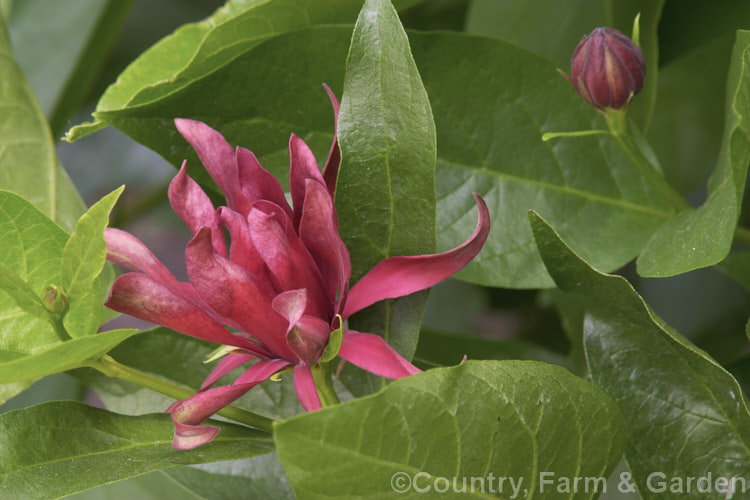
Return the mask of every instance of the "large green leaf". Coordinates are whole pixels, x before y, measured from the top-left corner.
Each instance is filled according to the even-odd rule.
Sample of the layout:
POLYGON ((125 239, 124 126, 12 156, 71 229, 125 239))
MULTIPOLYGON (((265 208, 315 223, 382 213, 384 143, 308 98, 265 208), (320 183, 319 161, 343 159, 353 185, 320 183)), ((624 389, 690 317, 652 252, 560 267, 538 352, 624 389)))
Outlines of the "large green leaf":
POLYGON ((716 362, 669 327, 649 309, 643 300, 624 278, 600 273, 591 267, 568 247, 548 224, 536 214, 531 214, 531 222, 539 249, 550 272, 561 289, 575 294, 583 300, 586 313, 584 321, 584 341, 588 366, 593 381, 615 400, 628 424, 628 442, 625 455, 643 498, 663 498, 648 488, 648 476, 654 472, 661 472, 668 478, 702 477, 710 474, 714 477, 748 477, 750 473, 750 415, 746 400, 736 380, 716 362))
POLYGON ((717 167, 708 183, 708 200, 697 209, 683 212, 667 223, 651 238, 638 259, 638 272, 644 276, 671 276, 718 263, 729 253, 741 208, 741 204, 750 156, 750 67, 750 31, 738 31, 727 81, 727 88, 724 133, 717 167))
MULTIPOLYGON (((266 39, 283 33, 321 24, 353 23, 361 4, 361 0, 261 0, 239 1, 231 0, 213 15, 204 21, 183 26, 145 52, 122 73, 116 82, 109 87, 98 103, 93 122, 75 127, 68 132, 67 140, 73 141, 107 125, 108 121, 98 116, 99 112, 110 111, 157 100, 177 91, 186 85, 226 65, 234 58, 249 50, 266 39)), ((396 0, 401 8, 417 3, 413 0, 396 0)))
MULTIPOLYGON (((394 9, 388 0, 367 0, 354 28, 348 56, 338 126, 338 136, 342 159, 337 183, 336 204, 342 236, 352 256, 352 281, 356 281, 381 260, 397 255, 434 253, 436 244, 435 221, 435 174, 436 144, 435 129, 429 101, 411 53, 408 40, 394 9)), ((349 324, 355 330, 381 334, 400 353, 410 359, 415 351, 422 316, 427 299, 427 293, 420 293, 405 298, 385 301, 351 318, 349 324)))
POLYGON ((177 468, 165 471, 170 477, 176 481, 184 488, 202 498, 214 500, 234 500, 251 496, 255 498, 264 498, 276 500, 295 500, 284 471, 274 453, 248 459, 177 468))
POLYGON ((0 88, 0 180, 0 189, 13 191, 23 196, 64 227, 70 230, 83 210, 83 204, 68 176, 57 160, 51 135, 44 116, 24 75, 13 58, 6 29, 0 16, 0 80, 2 84, 0 88))
POLYGON ((173 425, 168 415, 160 414, 131 417, 120 415, 72 401, 61 401, 42 404, 0 415, 0 439, 3 443, 0 453, 0 491, 3 497, 18 499, 56 498, 104 484, 179 465, 211 462, 260 455, 273 451, 273 443, 266 434, 245 427, 219 422, 212 423, 221 427, 221 432, 211 443, 195 450, 177 451, 171 448, 173 425))
POLYGON ((34 90, 42 108, 50 121, 54 138, 59 137, 71 116, 89 92, 109 50, 116 39, 132 4, 132 0, 79 0, 72 2, 62 2, 55 0, 25 0, 16 4, 8 23, 10 36, 16 58, 34 90))
MULTIPOLYGON (((541 472, 551 473, 555 477, 607 477, 620 459, 624 434, 619 413, 613 403, 599 389, 559 367, 531 361, 469 361, 457 367, 436 369, 394 382, 379 394, 280 422, 274 427, 277 452, 298 498, 402 498, 401 488, 413 479, 419 488, 438 487, 456 477, 460 489, 462 479, 485 478, 485 489, 465 496, 471 498, 561 498, 553 486, 540 484, 541 472), (510 477, 521 481, 519 494, 514 497, 507 482, 502 492, 486 487, 490 472, 495 477, 510 477)), ((595 498, 593 489, 566 498, 595 498)), ((416 491, 405 488, 409 496, 417 495, 416 491)))
POLYGON ((43 349, 36 350, 31 354, 20 356, 0 349, 0 384, 26 381, 84 366, 87 360, 97 359, 108 352, 117 345, 139 331, 132 329, 123 329, 104 332, 94 336, 90 336, 59 343, 43 349))
POLYGON ((515 43, 550 58, 561 68, 568 71, 571 55, 582 37, 597 27, 615 27, 630 37, 635 16, 640 12, 640 42, 647 65, 647 78, 640 94, 630 107, 630 113, 641 128, 647 129, 652 115, 656 97, 659 56, 658 51, 657 29, 664 0, 612 0, 565 2, 557 0, 472 0, 467 16, 466 29, 468 33, 492 36, 515 43))

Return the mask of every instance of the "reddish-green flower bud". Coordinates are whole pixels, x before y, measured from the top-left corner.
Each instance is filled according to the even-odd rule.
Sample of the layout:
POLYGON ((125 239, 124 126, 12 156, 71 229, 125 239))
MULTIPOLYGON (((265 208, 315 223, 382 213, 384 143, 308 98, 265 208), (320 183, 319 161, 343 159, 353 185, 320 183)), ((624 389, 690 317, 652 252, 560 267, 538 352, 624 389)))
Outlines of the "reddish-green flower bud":
POLYGON ((596 28, 592 33, 582 39, 571 57, 571 73, 570 80, 581 97, 591 105, 599 109, 618 109, 628 104, 632 97, 642 89, 646 70, 642 51, 629 38, 617 30, 608 28, 596 28))
POLYGON ((63 291, 58 287, 54 285, 49 285, 44 291, 42 295, 42 300, 46 309, 54 314, 58 315, 63 313, 67 310, 68 304, 67 298, 63 291))

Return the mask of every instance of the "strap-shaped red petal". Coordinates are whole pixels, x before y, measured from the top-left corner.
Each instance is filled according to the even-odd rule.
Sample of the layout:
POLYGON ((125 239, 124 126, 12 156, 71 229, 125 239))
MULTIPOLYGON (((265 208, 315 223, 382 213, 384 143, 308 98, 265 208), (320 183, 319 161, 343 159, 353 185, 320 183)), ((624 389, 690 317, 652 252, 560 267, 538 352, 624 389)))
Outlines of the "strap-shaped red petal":
POLYGON ((391 257, 380 262, 353 286, 348 295, 342 316, 345 319, 362 309, 384 299, 401 297, 430 287, 448 278, 466 265, 478 254, 485 242, 490 229, 489 212, 483 199, 479 195, 474 194, 478 210, 478 221, 475 231, 468 240, 458 247, 448 251, 436 254, 391 257))
POLYGON ((253 347, 248 342, 231 334, 205 312, 188 299, 175 293, 171 289, 149 276, 139 273, 129 273, 119 277, 114 283, 105 305, 114 310, 148 321, 155 323, 194 337, 216 343, 239 347, 253 347))
POLYGON ((303 211, 299 229, 300 238, 313 257, 322 275, 326 285, 331 303, 338 299, 335 310, 339 312, 339 305, 346 295, 351 269, 350 255, 337 230, 335 209, 330 195, 326 188, 309 179, 306 183, 306 192, 303 211))
POLYGON ((307 180, 310 179, 326 187, 326 185, 315 158, 312 152, 303 140, 296 135, 292 134, 289 141, 290 161, 290 189, 293 205, 293 221, 295 229, 298 228, 302 212, 306 188, 305 185, 307 180))
POLYGON ((285 343, 286 321, 271 308, 274 293, 270 286, 243 268, 229 261, 215 252, 210 241, 210 229, 204 227, 189 243, 186 250, 186 265, 191 282, 202 299, 219 314, 234 321, 279 357, 295 359, 285 343))
POLYGON ((185 400, 176 402, 168 408, 167 412, 170 413, 175 427, 175 432, 172 445, 174 449, 191 449, 211 441, 220 430, 213 426, 199 426, 202 422, 224 407, 230 404, 251 389, 272 375, 290 364, 287 360, 261 360, 252 366, 232 385, 219 387, 200 392, 185 400))
POLYGON ((296 393, 304 409, 309 412, 323 408, 314 382, 311 370, 309 365, 296 365, 294 371, 294 381, 296 393))
POLYGON ((204 381, 200 389, 203 391, 215 383, 224 376, 241 365, 250 361, 255 358, 255 356, 247 354, 230 353, 220 360, 209 375, 204 381))
POLYGON ((259 200, 267 200, 279 206, 291 217, 292 211, 288 204, 282 187, 276 177, 261 166, 256 157, 252 152, 242 147, 238 147, 236 152, 238 171, 240 186, 248 205, 241 210, 236 210, 246 217, 251 209, 253 203, 259 200))
POLYGON ((170 183, 168 191, 168 196, 172 207, 175 212, 191 231, 194 234, 203 227, 211 226, 213 222, 214 214, 215 209, 209 198, 199 185, 191 178, 186 174, 186 161, 184 161, 178 173, 170 183))
POLYGON ((107 248, 107 260, 133 271, 137 271, 148 275, 161 282, 176 291, 182 288, 180 283, 146 246, 139 239, 127 232, 114 228, 106 228, 104 237, 107 248))
POLYGON ((337 140, 337 133, 338 119, 340 104, 332 90, 326 84, 322 84, 331 102, 334 112, 334 137, 325 166, 323 173, 323 177, 327 187, 332 197, 335 195, 336 184, 341 158, 340 149, 337 140))
MULTIPOLYGON (((229 232, 231 243, 229 254, 230 261, 244 268, 259 277, 259 279, 265 279, 267 272, 263 261, 253 245, 248 226, 247 219, 235 211, 227 207, 220 207, 217 212, 219 224, 229 232)), ((222 231, 222 238, 225 236, 222 231)))
POLYGON ((195 150, 204 166, 226 197, 228 206, 233 209, 239 206, 243 205, 242 194, 239 184, 235 151, 218 131, 199 121, 177 118, 175 122, 176 128, 185 139, 195 150))
POLYGON ((396 380, 422 371, 410 363, 400 355, 378 335, 350 330, 344 333, 341 346, 338 355, 343 359, 365 370, 380 376, 396 380))

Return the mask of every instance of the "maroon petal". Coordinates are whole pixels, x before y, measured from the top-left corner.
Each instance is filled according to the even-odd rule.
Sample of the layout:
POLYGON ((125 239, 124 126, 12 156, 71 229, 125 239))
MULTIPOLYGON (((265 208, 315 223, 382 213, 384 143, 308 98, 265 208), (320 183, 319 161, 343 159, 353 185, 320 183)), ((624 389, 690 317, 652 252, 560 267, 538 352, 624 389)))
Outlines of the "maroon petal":
POLYGON ((186 250, 186 263, 191 282, 202 299, 219 314, 234 321, 278 356, 288 358, 292 356, 285 342, 286 322, 270 307, 275 294, 270 287, 248 271, 217 254, 212 247, 210 240, 210 229, 204 227, 189 243, 186 250))
POLYGON ((404 296, 430 287, 448 278, 466 265, 478 254, 486 240, 490 228, 489 213, 484 201, 479 195, 474 194, 479 214, 476 229, 469 239, 458 247, 442 253, 424 255, 391 257, 380 262, 351 288, 342 315, 345 319, 360 310, 381 300, 404 296))
POLYGON ((346 295, 351 271, 351 265, 350 256, 346 247, 338 234, 335 210, 331 196, 325 188, 316 182, 309 180, 306 183, 306 192, 303 211, 299 229, 300 238, 311 254, 320 270, 326 285, 331 303, 337 301, 334 311, 339 311, 339 305, 346 295))
POLYGON ((293 133, 289 140, 290 162, 290 188, 293 205, 293 219, 294 227, 298 229, 301 216, 306 188, 306 180, 311 179, 326 187, 326 185, 312 152, 303 140, 293 133))
POLYGON ((285 224, 288 220, 285 215, 275 212, 270 214, 260 209, 267 204, 257 203, 248 216, 248 223, 253 244, 267 266, 276 291, 284 291, 302 289, 307 289, 307 314, 329 319, 333 311, 333 305, 328 299, 323 279, 312 257, 289 225, 285 224))
POLYGON ((215 383, 225 375, 241 365, 250 361, 256 356, 247 354, 230 353, 220 360, 209 375, 204 381, 200 389, 202 391, 206 389, 215 383))
POLYGON ((279 206, 291 217, 292 211, 287 202, 282 187, 278 181, 273 175, 260 165, 255 155, 250 151, 242 147, 238 147, 236 153, 238 169, 238 173, 240 185, 245 198, 247 199, 248 205, 244 210, 238 210, 243 216, 247 216, 251 208, 252 204, 259 200, 267 200, 279 206))
POLYGON ((338 354, 341 358, 365 370, 380 376, 392 379, 399 379, 422 371, 410 363, 400 355, 380 336, 368 333, 361 333, 350 330, 344 333, 341 347, 338 354))
POLYGON ((296 393, 304 409, 309 412, 321 409, 322 405, 315 385, 310 366, 306 365, 296 365, 294 371, 294 380, 296 393))
POLYGON ((137 271, 148 275, 172 289, 177 291, 182 289, 182 285, 156 257, 139 239, 127 232, 114 228, 106 228, 104 238, 107 248, 107 260, 133 271, 137 271))
POLYGON ((148 321, 159 324, 188 335, 215 343, 239 347, 253 347, 245 341, 231 334, 205 312, 188 299, 175 293, 166 286, 149 276, 139 273, 129 273, 119 277, 114 283, 105 305, 114 310, 148 321))
POLYGON ((168 408, 167 412, 170 413, 175 427, 175 432, 172 444, 173 448, 182 450, 194 448, 210 441, 215 437, 219 429, 213 426, 199 426, 202 422, 224 407, 230 404, 251 389, 272 375, 291 363, 281 360, 262 360, 250 367, 238 380, 234 385, 219 387, 200 392, 185 400, 176 402, 168 408))
POLYGON ((325 83, 323 85, 330 100, 334 111, 334 137, 325 166, 323 173, 323 178, 332 197, 335 193, 338 172, 341 159, 340 149, 337 142, 337 129, 340 104, 333 92, 325 83))
MULTIPOLYGON (((244 268, 259 277, 259 279, 265 279, 267 272, 264 262, 256 250, 252 242, 246 218, 241 215, 237 212, 227 207, 220 207, 217 212, 220 225, 228 230, 231 240, 229 256, 230 261, 244 268)), ((224 236, 222 231, 222 239, 224 236)))
POLYGON ((242 193, 239 186, 235 150, 231 147, 220 133, 202 122, 177 118, 175 124, 177 129, 197 153, 201 161, 212 178, 217 184, 226 197, 228 206, 234 208, 243 204, 242 193))
POLYGON ((215 209, 209 198, 199 185, 191 178, 186 174, 186 160, 182 165, 178 173, 170 183, 168 191, 168 196, 172 207, 175 212, 191 231, 195 235, 202 227, 211 226, 213 222, 215 209))

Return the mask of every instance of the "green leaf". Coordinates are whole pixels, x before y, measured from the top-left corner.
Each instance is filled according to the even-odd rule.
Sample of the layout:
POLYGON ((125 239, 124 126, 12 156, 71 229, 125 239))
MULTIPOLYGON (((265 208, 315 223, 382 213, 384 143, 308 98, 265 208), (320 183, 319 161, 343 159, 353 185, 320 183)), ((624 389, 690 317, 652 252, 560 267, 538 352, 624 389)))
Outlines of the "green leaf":
POLYGON ((32 289, 7 266, 0 261, 0 290, 6 294, 25 312, 48 322, 52 320, 39 295, 32 289))
MULTIPOLYGON (((26 284, 29 290, 40 296, 48 284, 60 283, 60 268, 63 249, 68 236, 66 232, 30 203, 16 194, 0 190, 0 261, 15 275, 26 284)), ((60 342, 61 338, 47 321, 31 315, 18 306, 15 300, 5 293, 0 294, 0 350, 28 354, 39 348, 60 342)))
MULTIPOLYGON (((368 0, 363 7, 354 29, 346 65, 346 73, 338 123, 338 139, 342 157, 336 192, 336 205, 343 239, 352 255, 352 283, 356 281, 379 262, 392 256, 431 253, 435 251, 435 170, 436 148, 435 128, 428 98, 410 51, 409 42, 395 10, 388 0, 368 0)), ((410 360, 414 353, 427 294, 422 293, 401 299, 385 301, 354 316, 348 323, 353 329, 382 335, 401 354, 410 360)))
MULTIPOLYGON (((121 187, 104 197, 90 208, 78 221, 75 230, 66 243, 63 254, 62 265, 62 287, 71 302, 77 301, 91 289, 102 270, 106 261, 106 245, 103 238, 104 233, 109 221, 109 215, 125 187, 121 187)), ((96 283, 96 287, 101 288, 100 284, 96 283)))
POLYGON ((539 361, 562 366, 567 368, 568 363, 564 355, 554 352, 534 343, 521 340, 493 340, 465 334, 438 332, 423 328, 420 333, 419 343, 415 355, 415 362, 420 363, 426 367, 456 365, 462 362, 464 355, 469 359, 492 360, 510 360, 510 359, 539 361))
MULTIPOLYGON (((253 0, 249 2, 231 1, 203 22, 184 25, 145 52, 125 70, 114 84, 109 87, 98 103, 93 122, 73 127, 65 138, 72 142, 109 124, 107 119, 99 114, 155 101, 171 94, 224 66, 233 59, 267 39, 284 33, 317 25, 350 23, 354 21, 361 5, 361 0, 318 0, 301 3, 297 0, 253 0)), ((403 8, 416 2, 409 0, 401 0, 396 3, 403 8)))
POLYGON ((98 76, 105 57, 116 39, 129 11, 132 2, 127 0, 78 0, 74 2, 60 2, 53 0, 26 0, 17 4, 8 22, 10 35, 16 57, 36 94, 41 106, 51 123, 53 137, 59 137, 73 112, 78 108, 98 76))
MULTIPOLYGON (((671 206, 641 180, 637 171, 611 137, 603 136, 541 142, 543 132, 604 128, 604 120, 580 98, 551 62, 508 43, 455 33, 410 34, 410 45, 429 97, 437 132, 437 220, 438 250, 447 250, 464 242, 477 220, 472 190, 484 196, 491 211, 491 234, 481 254, 456 276, 483 285, 519 288, 547 287, 553 284, 535 248, 525 212, 532 207, 560 226, 564 237, 575 242, 584 256, 605 271, 615 270, 634 258, 654 232, 674 214, 671 206), (475 75, 467 85, 465 74, 475 75)), ((330 105, 320 84, 326 81, 339 96, 351 33, 348 27, 321 27, 276 36, 233 59, 232 63, 164 98, 145 104, 100 114, 101 118, 164 156, 176 166, 188 157, 188 168, 197 179, 206 180, 207 176, 188 144, 175 134, 172 121, 175 116, 202 120, 221 132, 231 144, 250 147, 263 164, 285 184, 288 177, 288 135, 294 131, 308 142, 320 161, 326 157, 332 138, 333 126, 330 105), (295 60, 295 78, 290 81, 288 75, 290 60, 295 60), (246 74, 265 74, 263 79, 246 79, 246 74)), ((357 231, 342 223, 342 231, 357 231)))
POLYGON ((35 351, 31 354, 23 356, 18 356, 11 352, 0 350, 0 380, 1 384, 30 380, 84 366, 87 360, 97 359, 108 352, 117 345, 138 332, 134 328, 104 332, 97 335, 65 341, 55 345, 35 351), (5 362, 5 357, 12 357, 13 358, 5 362))
POLYGON ((717 265, 717 268, 728 276, 732 278, 750 292, 750 251, 736 251, 738 252, 733 252, 723 261, 717 265))
POLYGON ((72 401, 46 403, 0 415, 0 440, 5 444, 0 450, 0 493, 7 498, 56 498, 108 483, 175 466, 249 457, 269 453, 274 445, 264 434, 245 427, 219 422, 212 423, 221 427, 221 432, 211 443, 195 450, 177 451, 171 448, 173 425, 168 415, 160 414, 131 417, 120 415, 72 401))
MULTIPOLYGON (((558 498, 559 494, 548 484, 544 490, 539 481, 541 470, 559 476, 607 477, 620 459, 623 442, 622 422, 616 407, 599 389, 559 367, 531 361, 469 361, 457 367, 436 369, 396 381, 379 394, 280 422, 274 427, 278 455, 298 498, 403 498, 392 478, 398 473, 418 481, 418 487, 439 486, 442 477, 459 482, 475 477, 487 478, 490 472, 495 476, 524 478, 517 498, 558 498)), ((468 498, 495 498, 492 494, 476 492, 468 498)), ((499 498, 511 498, 511 491, 507 483, 499 498)), ((596 494, 592 491, 572 498, 593 498, 596 494)))
POLYGON ((664 277, 679 274, 718 263, 726 257, 730 250, 741 208, 741 204, 750 156, 750 99, 747 95, 750 91, 750 31, 738 31, 727 81, 727 96, 724 134, 717 167, 708 183, 708 200, 697 209, 683 212, 668 222, 650 239, 637 261, 638 271, 642 276, 664 277))
POLYGON ((266 498, 276 500, 294 500, 294 496, 286 478, 285 472, 274 453, 248 459, 185 467, 168 470, 164 472, 180 484, 184 488, 202 498, 209 498, 213 500, 234 500, 247 497, 251 493, 253 498, 266 498))
POLYGON ((648 475, 658 470, 670 478, 703 477, 710 473, 714 477, 747 477, 750 472, 750 415, 745 398, 737 381, 716 362, 669 327, 653 313, 625 278, 598 273, 568 247, 551 227, 535 213, 530 213, 531 223, 540 252, 558 287, 582 298, 586 312, 584 323, 584 343, 591 378, 618 404, 628 425, 628 442, 625 455, 643 498, 663 498, 647 488, 648 475))
POLYGON ((51 135, 44 116, 24 75, 13 58, 5 26, 0 17, 0 72, 3 82, 3 90, 0 94, 0 128, 3 132, 0 137, 0 189, 13 191, 26 198, 57 222, 67 229, 71 228, 82 211, 83 204, 68 176, 57 160, 51 135))
POLYGON ((76 300, 71 301, 68 309, 63 318, 63 325, 67 333, 74 338, 83 337, 96 334, 103 321, 104 303, 106 295, 100 284, 101 278, 97 278, 86 294, 76 300))
POLYGON ((659 64, 657 30, 664 0, 606 0, 594 2, 563 2, 556 0, 472 0, 467 16, 466 29, 468 33, 492 36, 517 44, 552 59, 562 70, 568 71, 572 53, 583 36, 590 33, 595 27, 613 27, 630 37, 635 16, 640 12, 640 42, 646 62, 648 76, 643 89, 630 107, 630 114, 644 131, 648 128, 656 99, 659 64))

